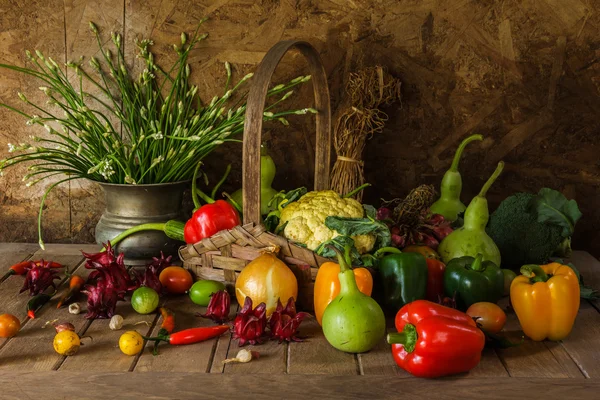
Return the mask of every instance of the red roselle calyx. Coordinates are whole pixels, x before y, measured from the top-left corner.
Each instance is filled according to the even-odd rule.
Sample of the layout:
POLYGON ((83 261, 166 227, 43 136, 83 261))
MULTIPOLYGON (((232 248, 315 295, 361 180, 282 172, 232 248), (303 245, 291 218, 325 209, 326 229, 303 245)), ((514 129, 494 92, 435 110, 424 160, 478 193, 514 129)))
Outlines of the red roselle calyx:
POLYGON ((293 297, 290 297, 285 308, 283 306, 280 300, 278 300, 278 304, 269 321, 270 330, 272 339, 278 339, 280 344, 283 340, 288 341, 301 341, 303 340, 295 336, 298 330, 298 328, 303 319, 309 315, 308 313, 302 312, 297 313, 293 297))
POLYGON ((161 252, 161 258, 154 257, 152 262, 145 267, 144 272, 139 272, 135 269, 134 273, 136 280, 136 288, 141 286, 145 286, 154 289, 158 293, 162 293, 164 288, 160 282, 159 277, 160 273, 167 267, 169 266, 172 258, 172 255, 165 258, 163 252, 161 252))
POLYGON ((225 290, 221 290, 212 294, 205 314, 200 314, 201 317, 211 319, 217 323, 221 324, 229 320, 230 309, 230 305, 231 301, 229 293, 225 290))
POLYGON ((248 295, 245 300, 243 308, 239 312, 234 321, 233 328, 233 338, 239 340, 239 346, 243 346, 247 344, 256 344, 260 343, 264 335, 267 324, 266 309, 266 305, 264 302, 259 304, 256 308, 252 309, 252 301, 248 295))
POLYGON ((56 289, 54 281, 55 280, 60 278, 56 269, 50 268, 51 262, 45 262, 42 260, 40 264, 36 264, 36 262, 31 262, 29 266, 26 267, 27 271, 24 284, 19 293, 29 290, 31 296, 34 296, 43 292, 51 286, 56 289))

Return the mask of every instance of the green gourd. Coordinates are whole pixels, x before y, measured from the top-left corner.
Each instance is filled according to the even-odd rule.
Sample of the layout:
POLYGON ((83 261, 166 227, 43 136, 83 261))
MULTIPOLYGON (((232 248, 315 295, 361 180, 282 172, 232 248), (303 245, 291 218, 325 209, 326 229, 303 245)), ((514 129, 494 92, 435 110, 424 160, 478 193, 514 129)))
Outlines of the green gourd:
POLYGON ((492 239, 488 236, 485 229, 489 219, 489 213, 486 195, 488 190, 501 173, 505 164, 500 160, 495 171, 482 188, 479 194, 473 198, 465 212, 464 217, 464 225, 454 231, 449 235, 443 239, 438 248, 438 252, 442 258, 443 262, 447 264, 450 260, 460 257, 466 256, 475 257, 481 252, 484 261, 491 261, 499 267, 501 264, 501 258, 499 249, 492 239))
POLYGON ((458 165, 465 147, 470 143, 474 141, 479 141, 483 140, 483 135, 475 134, 464 139, 457 149, 453 161, 449 170, 444 175, 440 187, 440 197, 430 208, 432 213, 443 215, 445 219, 452 222, 457 220, 459 214, 465 211, 466 207, 461 201, 460 198, 462 187, 462 178, 458 169, 458 165))
MULTIPOLYGON (((274 210, 277 209, 277 204, 272 204, 269 207, 269 203, 273 198, 279 192, 271 187, 276 173, 276 167, 273 160, 264 147, 261 147, 261 154, 261 215, 265 215, 274 210)), ((231 199, 241 207, 243 207, 243 193, 241 188, 230 195, 231 199)))
POLYGON ((337 349, 349 353, 360 353, 368 351, 375 347, 382 339, 386 332, 386 325, 384 313, 378 303, 370 297, 360 292, 357 286, 354 274, 350 266, 350 247, 346 247, 344 256, 337 249, 329 247, 337 253, 340 270, 339 276, 340 286, 340 292, 325 309, 322 319, 323 333, 328 342, 337 349))

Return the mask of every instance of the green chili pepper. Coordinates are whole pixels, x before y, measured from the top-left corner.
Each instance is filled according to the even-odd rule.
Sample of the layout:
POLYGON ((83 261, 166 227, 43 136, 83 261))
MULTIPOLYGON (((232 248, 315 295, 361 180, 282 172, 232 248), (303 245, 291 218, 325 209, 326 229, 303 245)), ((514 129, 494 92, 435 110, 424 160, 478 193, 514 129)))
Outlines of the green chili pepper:
POLYGON ((491 261, 483 261, 483 254, 478 254, 476 258, 466 256, 453 259, 447 264, 444 276, 444 288, 447 296, 452 296, 456 295, 457 308, 465 310, 474 303, 481 302, 488 302, 495 303, 502 297, 504 289, 504 275, 502 271, 496 264, 491 261))

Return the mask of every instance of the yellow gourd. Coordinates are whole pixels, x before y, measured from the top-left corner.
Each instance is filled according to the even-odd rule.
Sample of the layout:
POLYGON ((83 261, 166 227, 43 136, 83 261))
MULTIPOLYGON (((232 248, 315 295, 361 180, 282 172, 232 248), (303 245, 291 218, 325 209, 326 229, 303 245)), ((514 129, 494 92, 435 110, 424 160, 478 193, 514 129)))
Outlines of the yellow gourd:
POLYGON ((291 296, 296 300, 298 292, 298 284, 295 276, 288 266, 273 253, 265 253, 258 257, 247 265, 241 272, 236 281, 235 287, 238 304, 244 304, 246 296, 250 297, 254 307, 263 302, 266 304, 267 317, 275 310, 279 298, 284 305, 291 296))

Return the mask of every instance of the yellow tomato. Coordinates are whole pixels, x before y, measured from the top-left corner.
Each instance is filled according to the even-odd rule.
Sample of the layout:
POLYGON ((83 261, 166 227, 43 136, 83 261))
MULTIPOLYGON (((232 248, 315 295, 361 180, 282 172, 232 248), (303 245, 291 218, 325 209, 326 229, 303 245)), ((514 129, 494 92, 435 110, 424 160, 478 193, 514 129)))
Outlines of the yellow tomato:
POLYGON ((119 347, 121 351, 125 354, 130 356, 138 354, 143 348, 144 340, 142 336, 136 331, 127 331, 120 336, 119 343, 119 347))
POLYGON ((265 253, 248 264, 242 271, 238 277, 235 284, 237 301, 240 305, 244 304, 245 299, 248 295, 252 301, 254 307, 263 302, 266 303, 267 316, 269 316, 275 309, 279 299, 285 305, 290 297, 297 299, 298 288, 296 276, 285 263, 279 259, 272 253, 265 253))
POLYGON ((54 348, 57 353, 62 355, 71 356, 77 353, 81 345, 79 336, 73 331, 69 330, 65 330, 56 334, 54 338, 53 344, 54 348))

